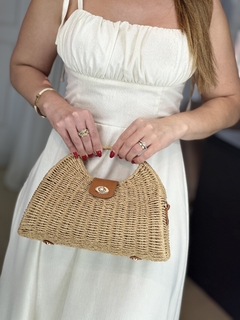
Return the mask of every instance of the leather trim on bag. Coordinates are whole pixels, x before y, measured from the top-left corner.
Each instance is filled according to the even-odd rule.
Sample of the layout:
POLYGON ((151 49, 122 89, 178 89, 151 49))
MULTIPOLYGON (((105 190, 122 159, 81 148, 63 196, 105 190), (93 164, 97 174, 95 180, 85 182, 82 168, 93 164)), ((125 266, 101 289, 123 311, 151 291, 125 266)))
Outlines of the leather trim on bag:
POLYGON ((118 181, 103 179, 98 178, 94 178, 91 183, 90 187, 89 188, 89 192, 95 197, 101 198, 105 199, 110 198, 114 195, 118 182, 118 181))

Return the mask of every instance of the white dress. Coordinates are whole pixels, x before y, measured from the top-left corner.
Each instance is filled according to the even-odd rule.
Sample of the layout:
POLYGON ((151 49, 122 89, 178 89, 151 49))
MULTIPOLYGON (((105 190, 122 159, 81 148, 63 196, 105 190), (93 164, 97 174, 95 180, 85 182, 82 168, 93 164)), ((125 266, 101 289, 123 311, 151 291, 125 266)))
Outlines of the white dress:
MULTIPOLYGON (((11 234, 0 283, 0 320, 177 320, 179 316, 186 266, 188 247, 188 201, 184 167, 179 140, 155 155, 148 161, 158 174, 166 188, 169 205, 171 259, 166 262, 133 261, 129 258, 59 246, 47 246, 41 242, 20 237, 17 231, 23 213, 34 191, 47 171, 59 160, 69 152, 60 136, 53 130, 42 154, 33 168, 18 198, 12 224, 11 234)), ((127 22, 113 22, 91 14, 82 9, 82 0, 79 0, 79 7, 59 29, 56 41, 58 52, 64 62, 68 81, 65 98, 71 105, 89 109, 92 113, 98 128, 103 145, 112 145, 123 130, 137 118, 156 118, 178 113, 184 85, 192 72, 192 62, 189 52, 186 36, 178 29, 168 29, 131 24, 127 22)), ((119 158, 110 159, 107 150, 101 158, 96 157, 87 161, 87 166, 92 175, 117 180, 127 178, 137 167, 119 158)), ((63 11, 63 22, 67 11, 69 0, 64 0, 63 11)))

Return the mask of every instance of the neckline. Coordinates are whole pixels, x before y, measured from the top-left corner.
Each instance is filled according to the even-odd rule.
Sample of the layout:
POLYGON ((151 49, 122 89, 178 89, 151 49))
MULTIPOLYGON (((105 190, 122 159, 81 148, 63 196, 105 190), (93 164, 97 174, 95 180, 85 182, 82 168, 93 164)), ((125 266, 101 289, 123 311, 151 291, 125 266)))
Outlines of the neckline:
POLYGON ((131 27, 141 28, 144 29, 144 28, 148 29, 152 29, 166 31, 176 32, 181 33, 184 35, 181 30, 182 29, 176 28, 169 28, 161 27, 146 25, 137 24, 133 24, 127 21, 123 21, 119 20, 120 21, 114 21, 107 19, 103 18, 102 16, 96 15, 93 14, 83 9, 79 8, 74 11, 63 25, 67 23, 75 13, 76 12, 81 12, 89 16, 90 17, 96 18, 106 23, 108 23, 114 25, 119 25, 126 24, 131 27))

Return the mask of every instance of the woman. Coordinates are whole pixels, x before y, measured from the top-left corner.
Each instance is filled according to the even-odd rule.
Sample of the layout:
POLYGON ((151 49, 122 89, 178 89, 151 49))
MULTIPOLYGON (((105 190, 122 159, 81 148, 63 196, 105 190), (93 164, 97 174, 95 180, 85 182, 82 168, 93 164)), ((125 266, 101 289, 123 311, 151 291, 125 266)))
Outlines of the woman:
POLYGON ((223 128, 231 126, 238 121, 240 113, 239 80, 227 23, 219 0, 209 1, 190 0, 130 1, 65 0, 32 0, 21 29, 18 41, 11 60, 11 78, 13 86, 33 105, 39 114, 46 116, 54 128, 45 149, 33 169, 19 196, 14 217, 9 245, 2 274, 0 296, 0 312, 4 320, 56 319, 151 320, 178 319, 186 266, 188 243, 188 206, 185 176, 179 139, 202 139, 223 128), (147 160, 159 175, 166 188, 170 206, 170 234, 171 256, 168 262, 133 261, 128 258, 58 246, 49 247, 39 242, 22 238, 17 235, 17 229, 26 206, 34 191, 46 172, 69 151, 85 160, 88 169, 92 175, 117 180, 126 178, 136 169, 135 165, 147 160), (178 113, 184 83, 191 77, 195 70, 196 80, 203 97, 203 106, 193 111, 178 113), (51 87, 48 76, 57 52, 63 60, 67 76, 67 85, 65 99, 53 90, 43 90, 51 87), (111 153, 102 152, 102 145, 112 145, 111 153), (141 140, 147 147, 142 154, 141 140))

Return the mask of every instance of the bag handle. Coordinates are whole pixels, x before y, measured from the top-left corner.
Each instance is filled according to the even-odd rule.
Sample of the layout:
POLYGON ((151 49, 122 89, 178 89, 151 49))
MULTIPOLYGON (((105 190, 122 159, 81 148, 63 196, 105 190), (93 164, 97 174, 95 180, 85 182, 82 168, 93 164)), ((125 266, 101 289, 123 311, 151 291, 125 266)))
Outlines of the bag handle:
MULTIPOLYGON (((135 176, 140 169, 141 171, 141 167, 143 167, 147 165, 147 166, 151 166, 145 161, 142 163, 138 164, 136 170, 127 178, 120 182, 118 183, 123 183, 129 179, 133 178, 134 174, 135 176)), ((102 146, 102 148, 104 151, 111 150, 111 148, 113 147, 109 146, 105 145, 107 146, 102 146)))
POLYGON ((111 146, 102 146, 102 149, 105 150, 111 150, 111 146))

